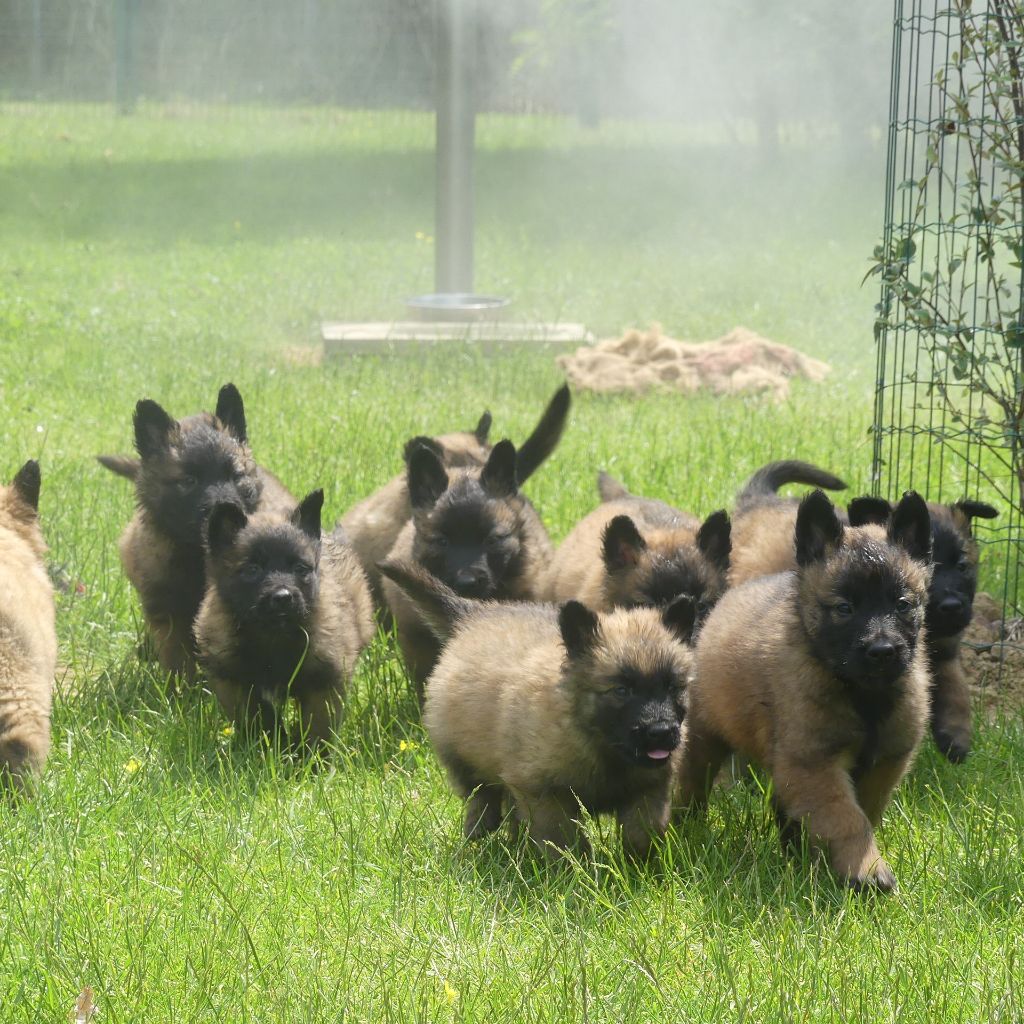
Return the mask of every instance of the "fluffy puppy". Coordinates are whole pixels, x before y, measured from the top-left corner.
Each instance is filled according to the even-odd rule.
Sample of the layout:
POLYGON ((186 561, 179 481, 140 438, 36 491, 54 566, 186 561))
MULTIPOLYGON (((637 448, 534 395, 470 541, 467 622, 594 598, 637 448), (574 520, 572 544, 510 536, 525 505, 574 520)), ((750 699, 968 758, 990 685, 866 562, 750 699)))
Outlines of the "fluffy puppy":
POLYGON ((532 839, 546 850, 588 850, 578 822, 580 807, 591 814, 616 813, 628 853, 644 857, 667 827, 688 685, 692 679, 693 659, 688 643, 694 626, 695 605, 685 596, 663 610, 639 608, 598 615, 574 600, 562 606, 467 601, 414 564, 384 563, 381 570, 405 592, 445 647, 427 687, 424 723, 455 791, 467 801, 463 832, 471 838, 497 829, 509 802, 532 839))
POLYGON ((703 523, 663 502, 631 495, 619 482, 601 472, 598 486, 604 502, 576 525, 557 550, 541 585, 541 599, 558 602, 575 598, 594 610, 609 611, 615 607, 665 607, 679 596, 686 593, 696 604, 699 622, 725 591, 730 552, 730 520, 724 511, 713 512, 703 523))
POLYGON ((294 696, 300 705, 302 737, 311 744, 327 740, 340 722, 345 691, 358 657, 373 635, 372 603, 366 579, 352 550, 331 536, 321 537, 322 489, 310 493, 288 516, 266 511, 250 517, 237 502, 219 502, 212 510, 206 531, 209 585, 194 626, 200 663, 208 674, 224 712, 242 728, 256 723, 267 733, 278 733, 282 706, 287 696, 294 696))
MULTIPOLYGON (((353 507, 339 522, 367 573, 378 606, 383 610, 386 606, 377 564, 388 556, 413 512, 407 482, 408 467, 411 456, 419 447, 431 447, 446 470, 482 469, 492 449, 488 439, 492 415, 486 411, 472 432, 446 434, 436 438, 422 436, 413 438, 406 444, 404 452, 406 472, 392 479, 379 490, 353 507)), ((518 483, 522 485, 555 449, 563 432, 571 402, 569 387, 565 385, 555 393, 534 430, 517 452, 516 469, 518 483)))
MULTIPOLYGON (((931 521, 933 567, 926 614, 928 660, 932 679, 930 725, 936 746, 951 762, 960 763, 969 755, 972 739, 972 721, 970 695, 960 656, 960 644, 963 633, 971 621, 977 584, 979 549, 971 528, 972 518, 995 518, 999 512, 987 503, 965 500, 948 505, 928 503, 931 521)), ((886 522, 891 506, 883 499, 856 499, 849 507, 850 522, 856 524, 886 522)))
MULTIPOLYGON (((510 441, 504 440, 495 445, 482 469, 447 470, 433 448, 421 446, 411 454, 407 477, 412 517, 398 536, 387 561, 412 562, 423 567, 461 596, 489 600, 535 600, 542 573, 552 555, 550 540, 534 507, 518 490, 516 450, 510 441)), ((436 661, 441 645, 433 631, 428 629, 403 590, 388 579, 382 580, 382 589, 396 627, 398 643, 420 698, 423 685, 436 661)))
POLYGON ((41 476, 37 461, 27 461, 9 486, 0 487, 0 787, 22 788, 30 776, 43 770, 50 746, 50 713, 57 652, 53 591, 43 559, 47 549, 37 520, 41 476))
POLYGON ((239 391, 228 383, 219 392, 215 414, 200 413, 176 422, 159 404, 146 398, 137 403, 133 419, 138 461, 115 456, 99 456, 103 465, 135 481, 138 508, 118 543, 125 573, 139 594, 145 623, 162 669, 192 678, 195 672, 195 653, 192 626, 205 589, 203 525, 215 504, 232 501, 249 514, 262 507, 282 509, 294 507, 295 501, 274 476, 256 465, 248 444, 244 408, 239 391))
POLYGON ((811 464, 797 460, 784 460, 767 464, 753 474, 738 494, 732 520, 732 549, 729 581, 732 586, 758 577, 792 569, 794 564, 793 533, 798 503, 797 499, 780 497, 776 491, 785 484, 796 483, 832 490, 843 490, 847 485, 841 479, 811 464))
POLYGON ((886 530, 874 526, 844 527, 824 492, 814 491, 800 503, 795 530, 797 570, 761 578, 729 590, 705 622, 696 646, 697 676, 690 690, 688 728, 684 743, 680 791, 683 806, 703 806, 718 767, 732 750, 746 756, 770 771, 780 823, 804 823, 813 842, 826 846, 833 869, 853 886, 871 885, 888 890, 895 885, 894 875, 878 851, 874 834, 892 792, 911 764, 927 720, 929 681, 923 631, 928 584, 931 535, 927 506, 919 496, 909 492, 897 507, 886 530))

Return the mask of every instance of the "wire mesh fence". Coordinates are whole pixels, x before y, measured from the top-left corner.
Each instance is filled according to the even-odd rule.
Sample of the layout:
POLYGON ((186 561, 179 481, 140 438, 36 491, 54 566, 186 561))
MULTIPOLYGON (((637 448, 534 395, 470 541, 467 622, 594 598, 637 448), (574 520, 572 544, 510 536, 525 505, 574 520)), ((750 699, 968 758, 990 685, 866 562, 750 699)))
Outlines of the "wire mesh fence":
POLYGON ((973 525, 984 547, 982 584, 1002 598, 1007 615, 1020 615, 1021 496, 1024 483, 1021 442, 1024 413, 1021 366, 1024 278, 1024 107, 1020 61, 1024 37, 1024 4, 1009 0, 896 0, 883 243, 876 249, 872 271, 882 279, 877 322, 877 382, 874 433, 874 476, 890 499, 910 487, 947 502, 969 497, 990 502, 1000 510, 998 520, 973 525))

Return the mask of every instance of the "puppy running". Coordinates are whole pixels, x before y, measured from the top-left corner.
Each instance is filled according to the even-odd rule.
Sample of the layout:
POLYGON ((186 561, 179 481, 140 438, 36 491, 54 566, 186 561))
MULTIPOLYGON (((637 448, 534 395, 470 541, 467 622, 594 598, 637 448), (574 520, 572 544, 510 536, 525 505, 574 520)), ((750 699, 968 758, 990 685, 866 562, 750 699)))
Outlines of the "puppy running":
POLYGON ((30 776, 42 771, 49 753, 52 691, 57 655, 53 590, 43 561, 47 549, 37 520, 41 470, 34 460, 26 462, 9 486, 0 488, 0 787, 24 788, 30 776))
POLYGON ((556 551, 541 588, 541 599, 558 602, 574 598, 599 611, 638 606, 664 607, 685 593, 695 602, 699 623, 726 589, 731 545, 729 516, 723 511, 713 512, 703 523, 663 502, 631 495, 620 482, 601 472, 598 484, 603 503, 577 524, 556 551))
POLYGON ((464 831, 469 839, 497 829, 509 802, 532 839, 545 849, 589 851, 578 821, 581 807, 591 814, 616 813, 627 853, 643 858, 667 827, 688 684, 692 680, 693 656, 688 645, 696 617, 693 603, 684 596, 664 610, 640 608, 598 615, 574 600, 562 606, 467 601, 414 564, 384 563, 381 571, 404 590, 445 647, 428 685, 423 719, 455 791, 466 800, 464 831))
POLYGON ((887 890, 895 886, 895 877, 877 849, 874 834, 893 791, 910 766, 927 722, 929 681, 923 632, 931 550, 931 531, 927 506, 919 496, 909 492, 896 508, 886 531, 876 526, 844 527, 824 492, 814 491, 799 504, 795 532, 796 570, 765 577, 729 590, 705 622, 696 646, 697 672, 690 693, 688 728, 684 744, 680 791, 683 805, 703 807, 717 769, 732 750, 765 766, 772 776, 780 823, 805 823, 812 840, 827 847, 833 869, 853 886, 871 885, 887 890))
POLYGON ((269 511, 249 517, 239 504, 223 501, 214 507, 207 526, 208 588, 195 623, 199 662, 209 675, 224 712, 241 728, 256 722, 267 733, 279 732, 281 707, 288 696, 295 696, 301 708, 301 737, 311 745, 328 740, 340 721, 345 691, 358 657, 373 635, 373 608, 366 579, 352 550, 331 536, 321 537, 322 489, 309 494, 288 517, 269 511))

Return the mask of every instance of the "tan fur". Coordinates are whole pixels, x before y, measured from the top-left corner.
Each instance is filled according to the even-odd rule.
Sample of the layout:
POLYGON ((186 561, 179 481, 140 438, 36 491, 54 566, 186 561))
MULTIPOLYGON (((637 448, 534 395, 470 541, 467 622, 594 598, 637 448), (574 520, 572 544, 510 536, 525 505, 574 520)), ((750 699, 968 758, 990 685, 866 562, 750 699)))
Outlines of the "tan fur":
MULTIPOLYGON (((522 572, 503 589, 502 600, 529 601, 538 599, 541 577, 552 556, 552 546, 547 533, 532 504, 520 492, 497 505, 504 517, 506 530, 521 537, 524 555, 522 572)), ((435 664, 440 650, 440 643, 424 625, 413 604, 402 590, 390 580, 379 577, 383 594, 395 626, 398 643, 410 675, 422 700, 423 685, 435 664)), ((413 562, 416 522, 411 518, 401 530, 387 558, 389 562, 413 562)), ((453 486, 461 474, 473 474, 475 470, 453 470, 449 474, 453 486)))
MULTIPOLYGON (((355 555, 348 546, 329 534, 321 538, 319 591, 309 632, 309 646, 296 685, 300 707, 302 736, 311 744, 325 742, 336 732, 343 710, 345 693, 360 655, 374 635, 373 605, 366 577, 355 555), (331 678, 332 685, 324 690, 300 691, 301 677, 315 671, 331 678)), ((233 619, 215 586, 209 585, 195 622, 195 634, 200 662, 211 672, 211 684, 225 714, 239 727, 247 726, 250 712, 248 687, 257 680, 231 678, 218 673, 218 667, 231 661, 237 643, 233 619)), ((267 511, 249 517, 253 525, 281 520, 280 513, 267 511)))
POLYGON ((604 502, 581 520, 559 546, 543 576, 540 588, 540 599, 557 602, 576 599, 596 610, 606 611, 632 601, 632 573, 622 573, 612 579, 601 556, 604 530, 615 516, 627 515, 634 521, 646 543, 650 554, 670 559, 682 548, 696 549, 696 535, 702 523, 697 519, 678 511, 675 525, 666 527, 664 517, 652 514, 649 507, 652 503, 646 499, 630 496, 604 502))
MULTIPOLYGON (((854 783, 850 776, 866 741, 866 726, 851 703, 846 686, 811 653, 809 637, 817 627, 842 562, 842 551, 823 564, 754 580, 728 591, 706 622, 697 642, 697 678, 691 689, 687 732, 684 740, 681 797, 685 806, 703 806, 715 772, 731 750, 762 764, 772 775, 775 796, 786 820, 805 821, 812 840, 826 845, 834 871, 853 882, 891 887, 895 879, 878 850, 873 834, 892 793, 911 763, 927 722, 929 682, 925 644, 921 635, 908 671, 893 686, 902 689, 891 714, 880 722, 874 759, 854 783)), ((927 568, 887 542, 878 527, 846 528, 842 549, 873 543, 880 557, 895 560, 920 604, 915 613, 923 624, 928 578, 927 568)))
POLYGON ((50 748, 50 717, 57 652, 53 590, 43 561, 46 549, 35 510, 21 499, 13 486, 0 487, 0 779, 21 788, 32 774, 42 771, 50 748))
POLYGON ((646 855, 653 837, 663 835, 668 823, 671 789, 679 747, 664 769, 634 767, 602 757, 583 722, 588 708, 622 665, 635 665, 644 670, 669 662, 687 683, 692 675, 692 652, 671 635, 655 609, 622 610, 599 616, 601 640, 584 665, 577 667, 566 656, 554 606, 481 603, 458 626, 445 648, 428 685, 424 717, 425 726, 457 792, 468 800, 464 830, 469 837, 497 827, 501 819, 503 798, 511 797, 518 821, 526 823, 531 838, 540 845, 587 850, 578 825, 580 804, 592 812, 615 811, 628 852, 646 855))
MULTIPOLYGON (((339 524, 357 556, 369 580, 374 597, 381 606, 385 604, 381 578, 377 565, 387 557, 412 513, 406 476, 404 472, 389 481, 380 489, 358 503, 343 516, 339 524)), ((446 469, 471 467, 482 468, 492 447, 489 443, 480 441, 472 432, 444 434, 435 439, 444 451, 443 463, 446 469)))
POLYGON ((781 501, 756 507, 747 512, 734 514, 732 522, 732 549, 729 576, 730 585, 735 586, 760 577, 793 569, 796 565, 793 535, 797 512, 796 501, 781 501))

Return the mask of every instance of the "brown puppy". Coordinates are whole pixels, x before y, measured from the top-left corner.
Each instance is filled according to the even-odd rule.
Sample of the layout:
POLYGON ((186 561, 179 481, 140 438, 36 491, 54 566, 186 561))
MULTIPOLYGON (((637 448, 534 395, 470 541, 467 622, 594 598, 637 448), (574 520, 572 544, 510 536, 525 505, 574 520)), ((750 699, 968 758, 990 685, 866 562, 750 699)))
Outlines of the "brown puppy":
POLYGON ((138 508, 118 544, 126 574, 141 598, 144 619, 162 669, 191 678, 195 672, 195 652, 192 625, 205 589, 202 530, 211 509, 218 502, 235 502, 249 514, 259 508, 293 509, 295 501, 274 476, 256 465, 247 441, 245 414, 241 396, 231 383, 220 390, 215 414, 201 413, 176 422, 157 403, 147 399, 138 402, 133 419, 139 461, 103 455, 99 460, 108 468, 135 481, 138 508))
POLYGON ((575 599, 598 611, 637 606, 665 607, 682 594, 689 595, 696 604, 699 623, 725 591, 730 551, 730 519, 724 511, 713 512, 703 523, 661 501, 631 495, 619 482, 601 472, 598 486, 604 502, 580 521, 560 545, 543 579, 541 599, 557 602, 575 599))
POLYGON ((424 723, 456 792, 467 800, 464 831, 469 838, 497 829, 509 801, 533 840, 545 849, 588 851, 578 822, 580 807, 592 814, 615 812, 627 852, 644 857, 667 826, 687 690, 694 660, 688 644, 694 624, 694 604, 685 596, 664 610, 640 608, 598 615, 573 600, 562 606, 465 601, 416 565, 384 563, 382 571, 404 589, 445 646, 427 687, 424 723))
MULTIPOLYGON (((550 540, 532 504, 518 490, 516 448, 505 439, 494 447, 482 469, 446 470, 434 450, 422 445, 411 454, 408 472, 408 489, 413 513, 390 552, 387 560, 413 562, 422 566, 461 596, 481 599, 526 601, 536 599, 542 573, 552 555, 550 540)), ((440 652, 440 641, 426 626, 403 590, 386 578, 381 585, 396 627, 399 646, 419 696, 440 652)))
MULTIPOLYGON (((953 763, 962 762, 969 753, 972 739, 972 720, 970 695, 960 656, 960 640, 971 620, 977 584, 979 549, 971 530, 971 518, 995 518, 999 513, 992 506, 981 502, 965 500, 948 505, 928 503, 932 532, 933 568, 926 615, 928 657, 932 680, 930 725, 933 737, 940 751, 953 763)), ((887 501, 871 498, 850 502, 849 513, 851 523, 886 522, 890 508, 887 501)))
POLYGON ((309 744, 326 741, 340 722, 344 695, 358 657, 373 635, 373 608, 366 579, 352 550, 332 536, 321 537, 322 489, 310 493, 287 517, 275 512, 260 512, 250 518, 238 504, 231 502, 215 505, 207 525, 208 588, 195 623, 199 662, 209 674, 223 710, 239 727, 257 723, 268 733, 279 732, 281 706, 289 695, 300 703, 302 736, 309 744))
POLYGON ((730 751, 736 751, 763 765, 771 773, 780 823, 804 822, 813 841, 826 845, 834 871, 855 886, 870 885, 891 890, 896 880, 876 847, 874 833, 893 790, 909 767, 922 736, 927 716, 929 681, 923 631, 928 582, 931 535, 927 508, 920 497, 910 492, 898 505, 887 531, 875 526, 845 528, 823 492, 814 490, 799 506, 795 534, 798 570, 762 578, 729 590, 705 623, 697 643, 697 676, 691 690, 680 787, 683 806, 703 806, 718 768, 730 751))
MULTIPOLYGON (((367 573, 378 607, 386 608, 377 564, 389 555, 400 533, 412 516, 406 472, 392 479, 379 490, 353 507, 341 520, 340 524, 367 573)), ((436 438, 416 437, 407 442, 404 453, 407 471, 411 455, 419 446, 431 447, 446 470, 483 468, 492 449, 488 439, 492 414, 485 412, 473 432, 447 434, 436 438)), ((518 451, 516 469, 518 484, 522 485, 555 449, 564 429, 571 401, 569 386, 563 386, 554 395, 534 430, 518 451)))
POLYGON ((841 479, 813 465, 797 460, 785 460, 767 464, 752 475, 738 495, 732 519, 732 548, 729 583, 736 585, 758 577, 788 570, 794 567, 793 533, 798 503, 797 499, 780 497, 777 492, 782 485, 792 483, 805 484, 829 490, 842 490, 847 486, 841 479))
POLYGON ((38 522, 40 475, 38 462, 28 461, 7 487, 0 487, 0 786, 24 787, 30 775, 41 772, 50 749, 50 713, 57 652, 53 590, 43 561, 47 549, 38 522))

